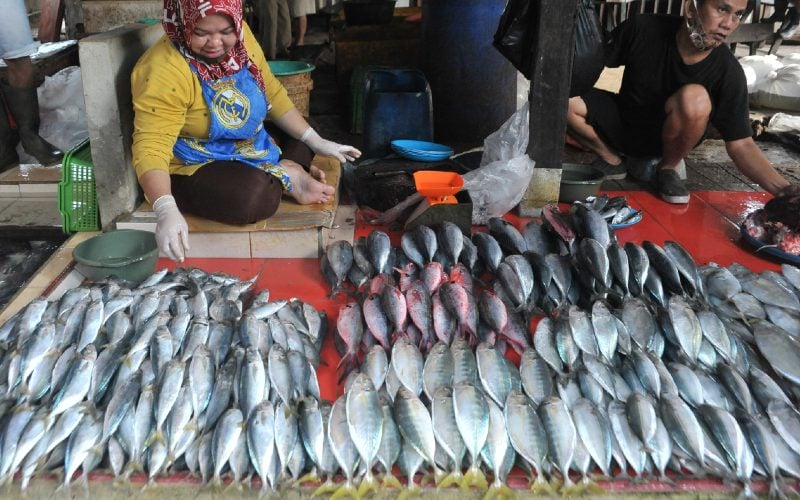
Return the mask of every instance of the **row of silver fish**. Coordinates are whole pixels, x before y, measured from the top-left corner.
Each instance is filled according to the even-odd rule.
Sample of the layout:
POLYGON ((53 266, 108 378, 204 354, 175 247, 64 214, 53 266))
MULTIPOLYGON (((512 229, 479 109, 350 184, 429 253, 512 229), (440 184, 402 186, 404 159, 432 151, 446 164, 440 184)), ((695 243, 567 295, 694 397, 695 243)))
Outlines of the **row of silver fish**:
POLYGON ((113 280, 68 290, 59 300, 35 299, 0 327, 2 354, 0 364, 0 481, 9 482, 19 473, 21 489, 25 490, 34 474, 60 469, 65 489, 80 468, 84 478, 99 465, 109 468, 120 480, 142 470, 151 482, 168 471, 187 470, 200 475, 205 483, 219 484, 228 470, 236 485, 255 472, 265 488, 275 488, 303 473, 307 454, 299 440, 299 411, 318 406, 320 395, 316 369, 327 326, 325 314, 298 299, 270 300, 268 290, 250 293, 256 278, 246 281, 221 273, 210 274, 198 269, 176 269, 173 273, 162 270, 135 287, 113 280))

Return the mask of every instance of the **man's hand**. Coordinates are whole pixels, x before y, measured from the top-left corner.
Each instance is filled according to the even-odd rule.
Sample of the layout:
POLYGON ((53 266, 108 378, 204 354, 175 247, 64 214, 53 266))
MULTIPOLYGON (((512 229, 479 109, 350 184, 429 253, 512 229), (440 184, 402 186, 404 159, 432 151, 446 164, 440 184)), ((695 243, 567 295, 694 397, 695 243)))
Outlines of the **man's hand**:
POLYGON ((309 127, 304 133, 300 140, 304 143, 317 154, 334 157, 341 162, 349 161, 353 161, 361 156, 361 152, 352 146, 339 144, 322 138, 313 128, 309 127))
POLYGON ((790 184, 783 188, 775 195, 776 197, 785 196, 793 196, 800 195, 800 184, 790 184))
POLYGON ((188 226, 185 219, 180 212, 176 204, 174 197, 170 195, 163 195, 156 200, 152 205, 157 217, 156 238, 160 251, 175 262, 183 262, 186 253, 189 249, 188 236, 188 226))

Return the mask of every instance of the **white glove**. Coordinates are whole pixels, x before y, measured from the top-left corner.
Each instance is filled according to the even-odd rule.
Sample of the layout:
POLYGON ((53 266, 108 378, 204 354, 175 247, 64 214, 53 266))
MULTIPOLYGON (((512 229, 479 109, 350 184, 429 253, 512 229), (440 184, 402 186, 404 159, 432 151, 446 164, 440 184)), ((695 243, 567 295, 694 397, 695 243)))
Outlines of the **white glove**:
POLYGON ((321 155, 334 157, 341 162, 352 161, 361 156, 361 152, 357 149, 348 145, 343 145, 324 139, 310 126, 303 134, 300 140, 303 142, 316 153, 321 155))
POLYGON ((156 238, 158 246, 162 253, 174 261, 179 262, 183 261, 186 253, 189 249, 188 236, 188 226, 185 219, 180 212, 172 195, 163 195, 156 200, 152 205, 157 217, 156 238))

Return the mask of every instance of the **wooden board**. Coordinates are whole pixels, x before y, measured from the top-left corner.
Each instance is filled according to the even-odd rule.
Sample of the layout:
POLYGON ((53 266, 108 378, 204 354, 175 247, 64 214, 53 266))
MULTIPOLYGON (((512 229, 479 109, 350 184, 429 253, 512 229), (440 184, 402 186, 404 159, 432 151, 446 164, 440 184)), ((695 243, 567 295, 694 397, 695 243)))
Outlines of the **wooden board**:
MULTIPOLYGON (((287 231, 330 226, 333 220, 339 201, 339 186, 341 175, 341 164, 333 158, 316 156, 312 162, 326 174, 326 182, 336 188, 336 195, 332 201, 322 204, 302 205, 287 196, 283 198, 277 212, 271 217, 251 224, 239 225, 226 224, 187 214, 185 216, 190 232, 207 233, 255 232, 260 231, 287 231)), ((149 203, 145 202, 137 209, 137 213, 152 212, 152 208, 149 203)))

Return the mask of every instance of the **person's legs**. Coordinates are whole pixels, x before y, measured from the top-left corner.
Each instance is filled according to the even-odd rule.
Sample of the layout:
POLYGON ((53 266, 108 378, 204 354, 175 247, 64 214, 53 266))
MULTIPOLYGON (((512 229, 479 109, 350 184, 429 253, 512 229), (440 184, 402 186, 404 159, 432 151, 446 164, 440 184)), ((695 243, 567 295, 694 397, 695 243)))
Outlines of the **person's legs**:
POLYGON ((8 90, 0 101, 0 157, 0 172, 18 162, 16 150, 21 135, 24 131, 25 149, 43 163, 50 163, 57 160, 61 156, 49 154, 59 150, 38 137, 38 101, 36 94, 36 70, 30 58, 37 50, 40 42, 34 41, 23 0, 11 0, 4 4, 2 28, 0 26, 0 57, 7 65, 7 85, 2 86, 8 90), (12 129, 8 111, 13 116, 18 126, 19 131, 12 129), (50 147, 39 148, 43 143, 50 147), (28 119, 27 114, 36 114, 28 119), (23 102, 15 102, 22 98, 23 102))
POLYGON ((712 109, 711 100, 705 88, 697 84, 690 84, 682 87, 668 99, 665 105, 666 118, 662 132, 662 157, 658 173, 658 188, 660 196, 666 201, 672 203, 687 203, 689 199, 689 193, 678 175, 677 168, 679 163, 702 139, 707 129, 712 109))
POLYGON ((0 85, 9 109, 17 125, 18 133, 25 151, 36 158, 42 165, 48 165, 58 162, 63 156, 63 152, 58 148, 43 139, 39 134, 40 121, 38 95, 35 69, 29 57, 25 57, 4 60, 8 67, 8 83, 4 82, 0 85))
POLYGON ((277 31, 278 57, 288 57, 288 49, 291 45, 292 41, 292 20, 289 7, 288 0, 278 0, 278 22, 277 31))
MULTIPOLYGON (((172 192, 178 206, 182 211, 211 220, 229 224, 249 224, 272 216, 277 210, 284 192, 282 184, 278 178, 259 169, 237 161, 215 161, 201 167, 192 175, 171 175, 172 192)), ((311 173, 306 172, 298 163, 281 159, 280 163, 289 177, 292 184, 292 191, 285 193, 301 204, 325 203, 331 200, 335 191, 334 187, 325 184, 318 169, 312 168, 311 173)))
POLYGON ((278 0, 258 0, 257 4, 259 21, 259 41, 266 58, 273 61, 276 57, 278 45, 277 43, 279 18, 278 13, 278 0))
POLYGON ((767 17, 762 19, 761 22, 766 23, 770 23, 781 22, 785 19, 786 12, 788 5, 788 0, 775 0, 773 6, 773 13, 767 17))
POLYGON ((615 94, 604 90, 592 89, 583 96, 570 98, 568 105, 567 123, 569 134, 584 147, 592 151, 598 155, 598 159, 593 162, 593 166, 603 171, 606 179, 626 179, 628 171, 628 166, 626 160, 618 154, 624 141, 624 131, 617 108, 615 94))
POLYGON ((304 45, 304 40, 305 34, 307 30, 307 17, 305 14, 297 17, 297 35, 295 39, 295 45, 300 46, 304 45))
POLYGON ((236 161, 216 161, 203 166, 190 176, 171 175, 172 191, 178 206, 182 211, 211 220, 229 224, 248 224, 270 217, 277 211, 283 191, 282 184, 276 177, 254 167, 236 161))
POLYGON ((11 168, 19 162, 19 158, 16 149, 19 139, 18 134, 12 128, 8 118, 8 114, 4 102, 0 98, 0 172, 3 172, 11 168))
POLYGON ((668 99, 665 105, 666 118, 662 132, 662 168, 676 168, 677 164, 697 145, 706 133, 712 109, 712 105, 709 94, 703 86, 698 84, 690 84, 682 87, 668 99))
POLYGON ((570 134, 583 146, 595 153, 606 162, 612 165, 620 165, 622 158, 617 153, 607 146, 605 142, 600 138, 593 126, 589 124, 587 120, 588 110, 586 103, 582 97, 571 97, 568 102, 567 126, 570 134))
POLYGON ((800 27, 800 0, 795 1, 793 6, 789 7, 787 18, 777 32, 779 36, 785 39, 789 39, 793 37, 797 31, 798 27, 800 27))
POLYGON ((281 160, 280 163, 284 168, 291 180, 293 187, 292 191, 287 194, 294 198, 298 203, 303 204, 326 203, 332 199, 335 193, 335 188, 329 185, 324 182, 324 173, 317 168, 312 166, 309 172, 305 171, 302 166, 294 162, 287 160, 281 160))

